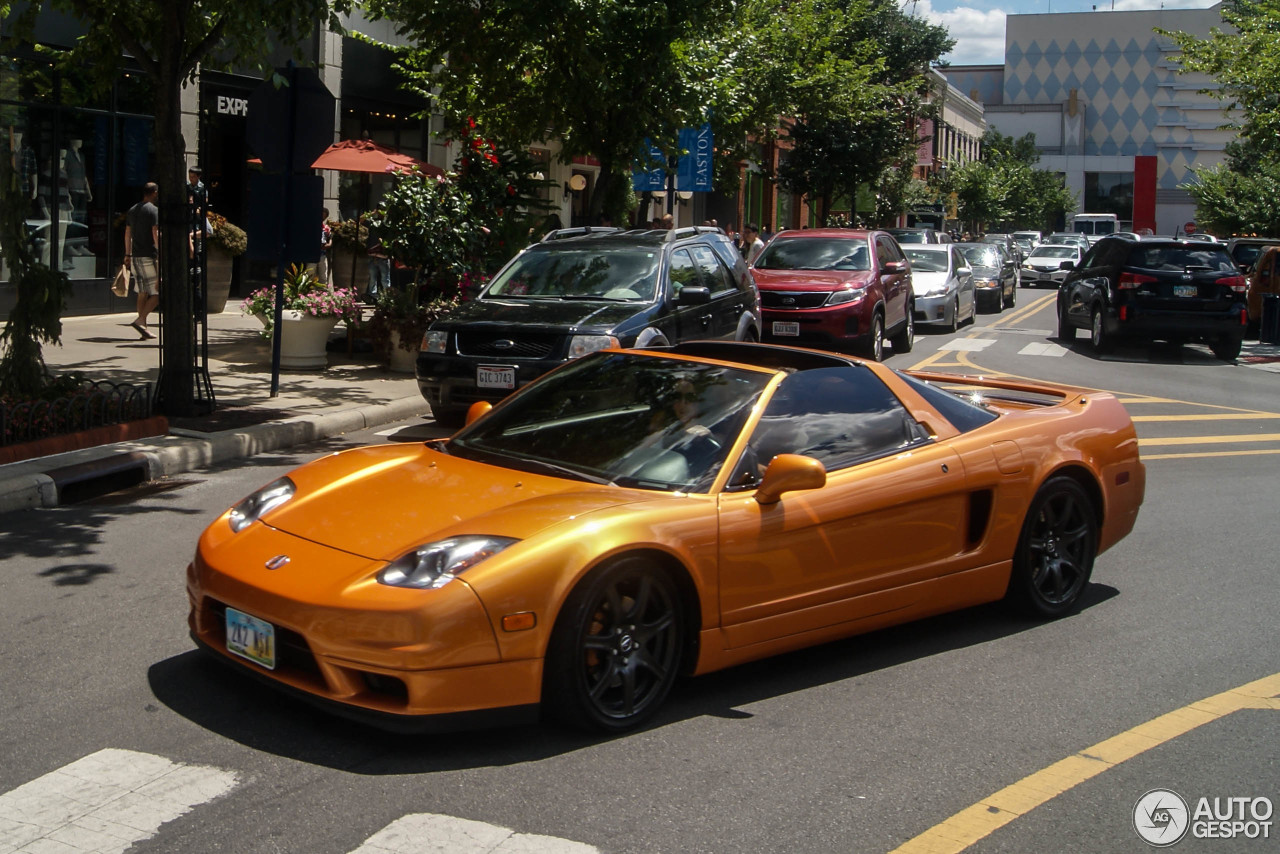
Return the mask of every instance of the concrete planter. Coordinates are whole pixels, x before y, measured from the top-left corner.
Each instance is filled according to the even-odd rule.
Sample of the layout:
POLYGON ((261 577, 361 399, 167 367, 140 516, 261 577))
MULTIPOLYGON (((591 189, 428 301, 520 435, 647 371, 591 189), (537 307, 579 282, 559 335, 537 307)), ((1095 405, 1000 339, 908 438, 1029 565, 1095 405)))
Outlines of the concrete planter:
POLYGON ((282 314, 281 333, 281 369, 293 370, 327 369, 327 344, 330 334, 337 322, 336 317, 315 317, 296 310, 284 310, 282 314))
POLYGON ((209 314, 219 314, 224 311, 229 295, 235 258, 223 249, 208 244, 206 252, 206 309, 209 314))
POLYGON ((368 287, 368 257, 362 254, 357 255, 349 250, 343 248, 335 247, 330 269, 330 280, 335 288, 355 288, 359 294, 364 294, 368 287))
POLYGON ((400 347, 400 331, 393 329, 390 333, 390 368, 391 372, 413 374, 416 370, 416 363, 419 351, 417 347, 409 352, 400 347))

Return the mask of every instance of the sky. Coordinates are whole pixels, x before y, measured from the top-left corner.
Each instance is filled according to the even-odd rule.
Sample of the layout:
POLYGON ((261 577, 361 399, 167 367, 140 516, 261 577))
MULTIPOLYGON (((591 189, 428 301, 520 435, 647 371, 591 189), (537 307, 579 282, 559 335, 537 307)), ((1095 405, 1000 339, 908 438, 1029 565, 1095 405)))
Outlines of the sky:
POLYGON ((1215 4, 1216 0, 983 0, 982 0, 905 0, 903 7, 909 13, 918 14, 945 26, 956 41, 956 47, 942 59, 952 65, 1004 64, 1005 14, 1022 14, 1074 12, 1108 9, 1119 11, 1151 10, 1162 8, 1207 8, 1215 4))

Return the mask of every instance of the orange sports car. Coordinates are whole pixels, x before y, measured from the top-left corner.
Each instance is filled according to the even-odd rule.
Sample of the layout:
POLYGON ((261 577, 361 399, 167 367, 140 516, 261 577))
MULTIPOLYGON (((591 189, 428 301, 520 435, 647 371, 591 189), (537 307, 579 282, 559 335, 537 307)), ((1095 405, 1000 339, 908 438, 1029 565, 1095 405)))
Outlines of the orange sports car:
POLYGON ((734 342, 692 342, 661 350, 601 351, 558 368, 492 408, 477 402, 465 427, 448 440, 357 448, 318 459, 265 486, 223 514, 203 533, 187 573, 191 633, 199 645, 225 661, 339 713, 403 731, 507 721, 544 710, 575 724, 611 731, 634 727, 655 713, 681 674, 700 674, 775 654, 1001 598, 1034 615, 1057 618, 1077 606, 1097 556, 1131 531, 1144 495, 1145 475, 1131 418, 1110 394, 1069 387, 895 371, 887 366, 823 352, 734 342))

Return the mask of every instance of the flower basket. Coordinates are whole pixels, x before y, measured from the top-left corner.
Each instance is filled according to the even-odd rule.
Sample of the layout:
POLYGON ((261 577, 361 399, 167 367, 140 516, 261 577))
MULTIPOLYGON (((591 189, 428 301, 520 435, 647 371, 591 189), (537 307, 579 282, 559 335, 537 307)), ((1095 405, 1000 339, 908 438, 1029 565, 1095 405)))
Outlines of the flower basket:
MULTIPOLYGON (((334 289, 318 281, 315 276, 300 265, 294 264, 289 268, 284 281, 284 300, 281 311, 293 311, 312 318, 328 318, 332 320, 330 327, 341 320, 351 326, 358 325, 361 315, 357 294, 349 289, 334 289)), ((243 313, 257 316, 264 326, 263 337, 272 337, 274 317, 275 287, 267 286, 252 293, 242 304, 243 313)))

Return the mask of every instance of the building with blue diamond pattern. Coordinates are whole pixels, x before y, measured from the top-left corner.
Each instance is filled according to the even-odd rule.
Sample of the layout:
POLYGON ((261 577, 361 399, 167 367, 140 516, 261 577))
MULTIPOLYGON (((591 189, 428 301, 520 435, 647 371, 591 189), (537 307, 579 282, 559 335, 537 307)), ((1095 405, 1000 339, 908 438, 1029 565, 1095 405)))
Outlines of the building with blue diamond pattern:
POLYGON ((1218 84, 1201 74, 1178 74, 1177 46, 1157 29, 1207 36, 1212 27, 1223 27, 1219 5, 1212 8, 1013 15, 1006 18, 1005 59, 1003 66, 957 66, 944 70, 950 83, 983 105, 989 126, 1013 138, 1034 132, 1041 155, 1040 168, 1061 174, 1079 201, 1079 212, 1116 212, 1124 228, 1151 228, 1158 234, 1177 234, 1194 219, 1195 205, 1183 186, 1194 179, 1193 167, 1222 163, 1226 144, 1236 137, 1237 114, 1223 112, 1222 103, 1203 91, 1216 89, 1218 84))

